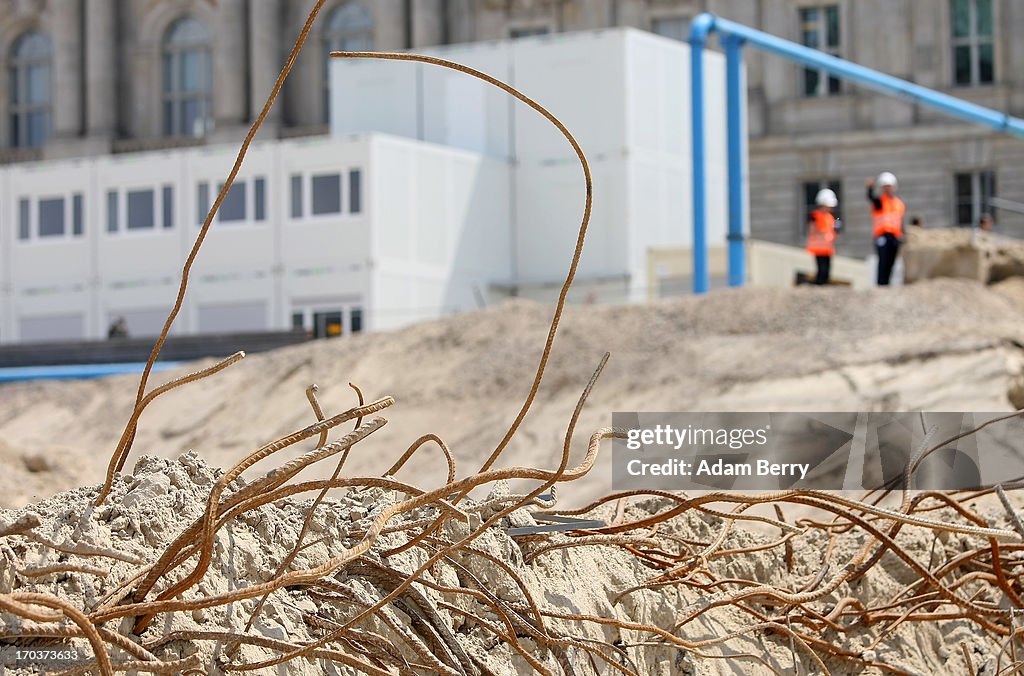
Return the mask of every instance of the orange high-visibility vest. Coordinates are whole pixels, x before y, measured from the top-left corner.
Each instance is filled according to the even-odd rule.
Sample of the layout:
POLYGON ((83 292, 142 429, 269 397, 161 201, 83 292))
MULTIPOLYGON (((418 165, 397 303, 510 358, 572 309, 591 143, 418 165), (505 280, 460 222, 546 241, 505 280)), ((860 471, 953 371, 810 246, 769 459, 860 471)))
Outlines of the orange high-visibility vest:
POLYGON ((905 205, 898 197, 882 194, 879 198, 881 209, 876 209, 872 206, 873 237, 878 237, 888 233, 892 234, 897 238, 902 239, 902 223, 905 212, 905 205))
POLYGON ((809 225, 806 250, 814 256, 833 256, 835 252, 834 242, 836 237, 835 228, 835 218, 832 214, 820 209, 816 209, 811 212, 812 221, 809 225))

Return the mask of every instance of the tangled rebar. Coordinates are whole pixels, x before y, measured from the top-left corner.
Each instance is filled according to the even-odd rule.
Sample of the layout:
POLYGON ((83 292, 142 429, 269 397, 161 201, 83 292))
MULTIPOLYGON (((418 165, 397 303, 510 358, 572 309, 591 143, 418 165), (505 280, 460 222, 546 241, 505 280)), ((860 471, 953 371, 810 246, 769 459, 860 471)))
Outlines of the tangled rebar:
MULTIPOLYGON (((0 646, 88 645, 92 657, 62 673, 253 671, 320 660, 364 674, 491 674, 529 668, 541 674, 650 673, 657 662, 729 658, 775 674, 797 670, 828 672, 841 663, 898 674, 912 673, 879 650, 906 625, 969 622, 981 643, 957 645, 958 670, 973 674, 990 662, 992 673, 1017 673, 1024 665, 1017 655, 1024 560, 1021 522, 1001 487, 971 491, 903 493, 898 505, 822 491, 796 490, 751 495, 717 492, 689 497, 661 491, 616 492, 580 509, 558 510, 546 491, 590 473, 603 442, 625 433, 609 427, 593 432, 582 458, 572 465, 573 436, 579 415, 609 356, 600 361, 569 419, 556 467, 494 467, 535 401, 580 256, 590 216, 592 185, 587 159, 567 128, 540 105, 512 88, 480 72, 437 58, 405 54, 335 52, 330 56, 418 61, 464 72, 500 88, 540 113, 564 135, 579 157, 587 189, 577 243, 528 396, 503 437, 477 472, 459 478, 455 455, 441 438, 428 434, 414 441, 383 477, 345 477, 342 471, 353 447, 385 426, 386 418, 375 416, 395 402, 386 396, 367 403, 357 387, 358 405, 329 417, 321 410, 314 385, 305 391, 316 421, 253 451, 211 483, 199 515, 146 560, 125 551, 74 540, 60 542, 44 535, 40 518, 30 512, 0 526, 0 549, 10 570, 9 589, 0 595, 0 646), (227 555, 220 537, 240 520, 288 508, 302 513, 293 541, 274 569, 215 593, 204 582, 227 555), (555 602, 536 582, 550 570, 570 570, 582 552, 630 571, 637 585, 602 579, 594 612, 555 602), (331 491, 372 498, 372 508, 347 531, 327 532, 316 524, 331 491), (407 461, 429 444, 437 447, 448 469, 445 483, 428 489, 395 479, 407 461), (302 639, 253 631, 273 599, 291 599, 301 611, 302 639), (535 518, 589 515, 608 522, 603 527, 510 537, 508 525, 535 518), (866 598, 857 583, 895 562, 910 578, 892 598, 866 598), (32 586, 39 579, 89 581, 98 592, 80 606, 32 586), (242 628, 182 628, 176 617, 188 616, 201 626, 204 610, 243 608, 242 628), (311 438, 314 446, 247 484, 242 473, 311 438), (496 494, 482 501, 469 498, 472 490, 510 480, 534 481, 536 488, 522 495, 496 494), (338 457, 329 479, 296 482, 297 475, 312 465, 338 457), (759 571, 737 564, 756 555, 771 558, 773 570, 759 571), (911 534, 932 542, 927 562, 908 542, 911 534), (981 510, 989 494, 998 494, 1005 511, 981 510), (728 631, 702 621, 727 614, 734 621, 728 631), (39 552, 53 552, 58 559, 43 565, 25 563, 39 552), (353 429, 329 442, 331 431, 353 421, 353 429), (781 506, 792 505, 802 516, 787 520, 781 506), (303 554, 317 547, 325 554, 312 562, 303 554), (743 650, 724 649, 743 639, 743 650), (772 517, 757 511, 771 504, 772 517)), ((93 508, 107 501, 127 460, 142 413, 156 396, 214 374, 245 357, 242 353, 146 392, 147 378, 184 298, 191 266, 253 138, 273 104, 324 2, 320 0, 312 10, 261 113, 254 123, 184 265, 178 297, 140 380, 136 404, 112 457, 103 486, 86 495, 93 508)), ((908 476, 923 457, 946 442, 920 452, 907 468, 908 476)))
MULTIPOLYGON (((28 590, 0 594, 0 608, 21 621, 7 624, 0 637, 4 644, 33 645, 84 639, 95 656, 65 673, 130 669, 149 673, 177 673, 202 668, 211 655, 196 648, 200 643, 225 647, 215 663, 222 671, 254 671, 306 659, 324 660, 368 674, 415 673, 496 674, 492 659, 516 660, 539 673, 648 673, 656 656, 672 650, 692 658, 744 660, 776 674, 798 666, 826 673, 843 661, 892 673, 914 673, 887 659, 878 648, 906 625, 966 621, 995 649, 977 656, 965 643, 956 654, 965 673, 975 673, 986 657, 1000 673, 1016 673, 1024 664, 1016 657, 1024 564, 1024 541, 1010 525, 1018 516, 988 499, 988 518, 975 506, 1003 489, 905 493, 899 507, 884 507, 824 491, 796 490, 753 495, 719 492, 690 497, 659 491, 616 492, 580 509, 557 510, 537 499, 539 492, 454 501, 475 488, 511 478, 536 481, 539 489, 581 478, 591 470, 603 441, 622 434, 611 428, 593 433, 582 460, 569 468, 574 414, 557 470, 515 467, 484 470, 460 479, 453 455, 445 453, 450 479, 430 491, 396 480, 393 471, 382 477, 341 478, 347 452, 386 424, 383 418, 361 419, 393 404, 387 397, 325 418, 312 388, 306 391, 318 421, 254 452, 216 479, 197 518, 145 564, 129 554, 84 543, 58 543, 38 533, 41 518, 29 512, 0 528, 8 552, 60 551, 66 560, 48 567, 22 567, 16 574, 28 590), (201 584, 217 554, 218 535, 233 521, 312 493, 313 502, 288 502, 305 516, 281 564, 260 579, 228 591, 209 593, 201 584), (574 565, 573 551, 584 557, 634 561, 639 584, 597 590, 606 598, 606 613, 574 612, 542 595, 537 582, 548 570, 574 565), (356 496, 376 490, 376 508, 348 532, 331 534, 311 527, 328 491, 340 489, 356 496), (304 610, 305 639, 271 638, 252 630, 270 595, 312 601, 304 610), (37 576, 108 578, 116 568, 116 580, 85 608, 31 587, 37 576), (177 622, 152 620, 250 601, 244 628, 166 630, 177 622), (506 535, 511 518, 589 515, 610 521, 604 527, 554 534, 506 535), (913 575, 891 598, 859 594, 855 580, 896 561, 913 575), (317 437, 315 447, 248 484, 236 482, 243 470, 302 440, 317 437), (791 584, 772 583, 770 574, 737 576, 735 563, 756 555, 771 555, 791 584), (775 651, 712 652, 740 638, 769 634, 775 647, 790 645, 792 666, 775 651), (699 620, 725 611, 748 618, 740 627, 711 636, 699 620), (341 455, 331 479, 293 482, 295 476, 310 465, 341 455), (671 599, 672 617, 655 623, 635 597, 671 599), (300 552, 328 540, 333 553, 315 565, 294 566, 300 552), (934 538, 927 562, 908 542, 908 530, 934 538), (330 443, 321 436, 346 421, 357 421, 353 430, 330 443), (784 517, 785 504, 814 509, 796 520, 784 517), (264 658, 245 662, 241 648, 263 650, 264 658), (760 504, 777 508, 774 516, 751 513, 760 504), (802 575, 794 561, 815 561, 802 575), (500 658, 479 654, 481 644, 500 658), (762 530, 755 537, 743 525, 762 530)), ((577 415, 600 369, 579 399, 577 415)), ((403 459, 426 445, 420 438, 403 459)))

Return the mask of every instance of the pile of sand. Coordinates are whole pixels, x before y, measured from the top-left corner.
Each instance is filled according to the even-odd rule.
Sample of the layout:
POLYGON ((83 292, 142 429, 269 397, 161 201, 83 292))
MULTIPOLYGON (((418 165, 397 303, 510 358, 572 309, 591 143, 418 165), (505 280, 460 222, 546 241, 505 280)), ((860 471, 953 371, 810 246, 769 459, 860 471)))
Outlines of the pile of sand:
MULTIPOLYGON (((426 659, 411 646, 427 646, 438 659, 468 673, 491 673, 502 676, 531 671, 523 657, 464 612, 501 627, 496 615, 482 599, 529 616, 521 582, 542 612, 602 617, 671 628, 681 615, 717 598, 722 592, 679 585, 630 593, 617 600, 620 593, 651 578, 657 571, 621 547, 584 545, 537 554, 538 548, 567 540, 563 534, 510 538, 503 527, 536 523, 521 509, 477 539, 471 548, 433 566, 422 579, 450 589, 472 590, 478 597, 417 585, 386 608, 383 617, 358 626, 384 639, 403 658, 415 662, 426 659), (513 577, 475 551, 491 555, 508 565, 513 577)), ((0 593, 35 591, 55 594, 88 613, 157 556, 190 523, 202 514, 211 486, 220 474, 192 453, 174 461, 144 456, 129 476, 119 477, 102 508, 91 509, 98 487, 78 488, 14 512, 0 511, 0 525, 34 514, 39 520, 34 540, 18 534, 0 539, 0 593), (61 554, 39 540, 109 551, 108 557, 61 554), (32 575, 34 570, 57 564, 85 564, 95 570, 32 575)), ((758 624, 734 607, 725 606, 705 612, 676 633, 686 641, 713 641, 700 651, 667 647, 649 632, 550 617, 544 621, 549 634, 599 645, 625 645, 623 658, 641 674, 743 674, 793 673, 796 658, 804 674, 814 663, 779 632, 740 629, 758 624)), ((327 577, 330 588, 301 585, 274 591, 248 634, 259 639, 304 643, 351 617, 353 605, 375 603, 398 582, 383 566, 408 575, 427 558, 419 548, 386 557, 380 553, 405 541, 405 534, 383 534, 369 553, 327 577)), ((211 567, 186 600, 239 589, 268 580, 294 543, 310 502, 288 498, 242 514, 218 531, 211 567)), ((959 644, 964 643, 976 666, 992 669, 999 647, 965 620, 908 623, 878 639, 884 623, 868 628, 853 625, 829 638, 839 648, 907 673, 966 673, 959 644)), ((227 661, 250 663, 276 656, 280 652, 250 644, 233 653, 223 640, 199 640, 193 632, 242 632, 256 602, 251 599, 210 608, 162 615, 140 636, 132 637, 168 662, 198 654, 203 673, 221 674, 227 661), (192 632, 191 636, 173 641, 175 632, 192 632)), ((340 494, 321 503, 305 541, 318 543, 300 552, 291 569, 316 566, 360 539, 376 513, 401 497, 377 487, 340 494)), ((784 547, 710 559, 705 564, 716 577, 799 589, 819 578, 827 537, 813 530, 795 541, 788 564, 784 547)), ((861 581, 844 584, 812 604, 824 616, 845 596, 870 604, 896 596, 913 577, 903 562, 888 554, 861 581)), ((680 542, 711 543, 724 525, 720 517, 689 511, 661 525, 657 536, 668 551, 681 548, 680 542)), ((931 533, 905 528, 898 541, 913 557, 938 564, 956 557, 968 542, 962 535, 934 539, 931 533)), ((527 628, 516 627, 520 642, 548 668, 560 674, 559 659, 581 668, 589 658, 577 645, 549 652, 538 650, 527 628)), ((297 659, 265 674, 355 673, 351 669, 324 659, 297 659)), ((775 535, 735 527, 717 550, 748 548, 778 541, 775 535)), ((595 516, 633 520, 666 509, 671 503, 656 497, 634 502, 617 517, 610 508, 595 516)), ((860 535, 839 539, 826 577, 832 577, 861 545, 860 535)), ((467 500, 462 508, 486 518, 507 491, 499 484, 484 506, 467 500)), ((827 659, 831 673, 876 673, 856 660, 827 659)), ((0 613, 0 625, 15 633, 33 625, 8 613, 0 613)), ((441 534, 451 541, 467 533, 466 524, 450 519, 441 534)), ((0 664, 12 665, 21 643, 0 646, 0 664)), ((127 635, 133 623, 125 618, 109 626, 127 635)), ((93 654, 84 639, 70 642, 84 657, 93 654)), ((429 511, 404 515, 397 524, 427 517, 429 511)), ((36 673, 24 663, 14 674, 36 673)), ((991 514, 991 523, 1002 524, 1006 518, 991 514)), ((113 660, 128 659, 115 650, 113 660)))
MULTIPOLYGON (((611 424, 613 411, 690 410, 798 411, 923 410, 1002 411, 1020 405, 1024 355, 1018 342, 1024 328, 1019 304, 989 287, 960 280, 936 280, 907 287, 858 291, 840 288, 758 289, 731 290, 643 305, 570 307, 563 318, 537 402, 506 454, 509 463, 548 467, 554 465, 575 402, 604 351, 611 351, 611 360, 593 392, 577 428, 584 439, 593 429, 611 424)), ((348 462, 354 473, 381 474, 400 450, 424 433, 436 433, 451 446, 463 475, 476 469, 502 437, 528 393, 552 311, 550 306, 520 301, 400 330, 316 342, 252 356, 208 379, 157 398, 143 415, 133 452, 173 457, 192 449, 216 465, 228 466, 261 444, 304 426, 314 419, 303 390, 315 381, 326 414, 350 408, 356 400, 348 382, 359 384, 369 401, 388 394, 397 399, 385 430, 366 441, 348 462)), ((0 503, 15 507, 65 488, 99 481, 134 404, 137 375, 92 381, 18 383, 0 387, 0 503)), ((608 465, 601 466, 566 492, 562 500, 578 505, 610 490, 608 465)), ((440 456, 422 452, 408 466, 409 475, 439 481, 447 470, 440 456)), ((151 387, 196 367, 155 375, 151 387)))
POLYGON ((1011 300, 1017 306, 1018 310, 1024 312, 1024 277, 1012 277, 992 285, 993 290, 1011 300))

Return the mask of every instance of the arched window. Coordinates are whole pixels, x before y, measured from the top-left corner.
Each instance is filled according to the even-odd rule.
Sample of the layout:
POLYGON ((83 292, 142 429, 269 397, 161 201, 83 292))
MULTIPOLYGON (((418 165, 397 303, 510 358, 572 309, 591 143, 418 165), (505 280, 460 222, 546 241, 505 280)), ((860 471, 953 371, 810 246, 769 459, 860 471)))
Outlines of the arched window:
POLYGON ((167 31, 163 43, 163 99, 164 135, 169 136, 202 136, 207 129, 211 108, 211 84, 210 41, 208 32, 202 23, 192 17, 185 17, 174 22, 167 31))
POLYGON ((323 112, 325 122, 329 117, 329 52, 334 51, 372 51, 374 47, 374 22, 372 12, 361 3, 350 1, 334 9, 329 16, 324 31, 324 51, 323 112))
POLYGON ((9 104, 10 124, 10 146, 20 148, 35 148, 43 146, 50 134, 52 105, 51 67, 52 59, 52 46, 49 38, 41 32, 28 32, 15 41, 10 56, 9 104))

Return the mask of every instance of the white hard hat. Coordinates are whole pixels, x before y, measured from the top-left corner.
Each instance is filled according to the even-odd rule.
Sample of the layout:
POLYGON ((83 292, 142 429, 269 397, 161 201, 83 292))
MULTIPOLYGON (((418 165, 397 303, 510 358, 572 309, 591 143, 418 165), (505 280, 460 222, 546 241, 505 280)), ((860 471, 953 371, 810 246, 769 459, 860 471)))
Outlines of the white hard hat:
POLYGON ((881 187, 887 186, 891 186, 896 187, 898 183, 895 175, 890 172, 882 172, 877 179, 877 184, 881 187))
POLYGON ((818 191, 815 198, 816 205, 834 208, 838 206, 838 198, 833 190, 826 188, 818 191))

